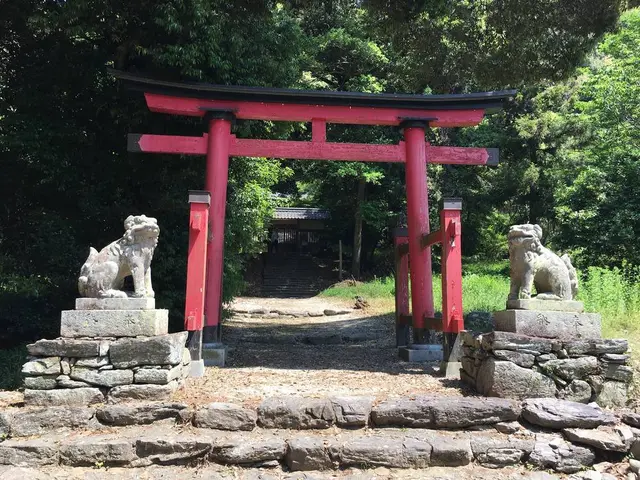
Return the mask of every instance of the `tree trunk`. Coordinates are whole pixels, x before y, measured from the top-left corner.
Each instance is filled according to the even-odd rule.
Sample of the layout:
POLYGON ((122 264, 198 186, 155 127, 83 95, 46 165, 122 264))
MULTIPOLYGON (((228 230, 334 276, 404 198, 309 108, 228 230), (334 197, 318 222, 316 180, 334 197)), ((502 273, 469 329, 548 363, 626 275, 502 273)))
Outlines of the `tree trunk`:
POLYGON ((358 182, 358 188, 355 218, 354 239, 353 246, 352 269, 352 276, 358 280, 360 277, 361 254, 362 248, 362 225, 363 221, 362 216, 362 206, 364 201, 366 181, 364 177, 359 177, 358 182))

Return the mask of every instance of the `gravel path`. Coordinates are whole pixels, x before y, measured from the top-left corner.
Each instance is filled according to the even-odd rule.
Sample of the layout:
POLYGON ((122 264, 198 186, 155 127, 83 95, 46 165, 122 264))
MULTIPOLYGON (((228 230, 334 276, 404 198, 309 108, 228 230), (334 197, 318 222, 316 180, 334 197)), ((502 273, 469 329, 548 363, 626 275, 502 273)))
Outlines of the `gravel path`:
MULTIPOLYGON (((438 376, 436 364, 411 364, 399 360, 395 346, 395 329, 393 315, 381 315, 361 310, 354 310, 348 315, 313 317, 260 316, 241 314, 235 315, 224 323, 223 340, 228 349, 227 367, 223 368, 207 368, 204 378, 188 380, 186 388, 177 394, 176 400, 192 403, 204 403, 212 401, 227 401, 240 402, 253 406, 267 396, 286 395, 316 396, 339 395, 369 395, 378 398, 424 394, 451 395, 463 395, 474 394, 458 381, 446 380, 438 376)), ((297 310, 316 308, 345 308, 345 303, 332 303, 323 299, 251 299, 237 299, 236 305, 297 310)))

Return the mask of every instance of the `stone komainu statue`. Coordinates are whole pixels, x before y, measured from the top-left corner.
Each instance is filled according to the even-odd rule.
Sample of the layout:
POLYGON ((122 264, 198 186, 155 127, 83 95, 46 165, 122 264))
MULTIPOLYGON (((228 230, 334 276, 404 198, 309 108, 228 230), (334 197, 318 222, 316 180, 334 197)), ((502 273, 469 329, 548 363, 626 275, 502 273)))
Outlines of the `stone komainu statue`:
POLYGON ((150 266, 154 251, 158 241, 159 229, 156 219, 140 215, 138 216, 129 216, 124 222, 125 233, 122 237, 103 248, 100 253, 91 246, 89 256, 81 269, 78 285, 80 295, 84 297, 104 298, 115 297, 155 297, 151 281, 151 270, 150 266), (126 292, 122 290, 125 277, 130 275, 133 277, 134 292, 126 292))
POLYGON ((575 298, 578 288, 578 281, 576 272, 567 254, 560 257, 541 244, 542 230, 539 225, 524 224, 511 226, 508 236, 510 259, 510 276, 511 280, 509 300, 515 300, 523 298, 531 298, 532 286, 536 287, 537 299, 546 300, 571 300, 575 298))

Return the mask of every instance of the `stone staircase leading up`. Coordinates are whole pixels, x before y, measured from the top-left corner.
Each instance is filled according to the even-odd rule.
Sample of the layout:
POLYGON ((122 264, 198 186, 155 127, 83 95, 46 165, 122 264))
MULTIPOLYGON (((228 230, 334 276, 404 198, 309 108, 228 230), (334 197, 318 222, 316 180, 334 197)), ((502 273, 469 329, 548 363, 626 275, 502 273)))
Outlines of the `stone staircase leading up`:
POLYGON ((336 281, 332 272, 331 263, 309 255, 290 253, 271 253, 267 256, 263 276, 263 281, 261 291, 261 297, 284 298, 304 298, 314 296, 336 281))

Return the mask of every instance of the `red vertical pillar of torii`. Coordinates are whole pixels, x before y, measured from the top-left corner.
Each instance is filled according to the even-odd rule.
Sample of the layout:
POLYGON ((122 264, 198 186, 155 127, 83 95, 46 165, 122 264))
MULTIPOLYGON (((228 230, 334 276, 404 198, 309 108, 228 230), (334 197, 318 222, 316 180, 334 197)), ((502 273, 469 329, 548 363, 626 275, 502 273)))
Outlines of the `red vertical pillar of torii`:
POLYGON ((222 288, 224 253, 224 232, 229 159, 229 148, 231 136, 231 125, 234 118, 231 112, 223 110, 210 110, 205 114, 208 130, 205 181, 205 188, 211 195, 210 224, 208 242, 206 285, 206 295, 204 308, 205 320, 203 331, 203 342, 209 344, 221 342, 221 322, 222 288))
POLYGON ((400 125, 404 133, 406 153, 405 168, 407 200, 407 217, 409 252, 409 259, 411 286, 411 297, 413 324, 413 340, 415 344, 425 343, 426 327, 427 319, 434 317, 434 311, 432 281, 431 248, 422 246, 422 239, 429 234, 429 215, 427 177, 427 146, 425 142, 425 129, 428 125, 430 119, 409 119, 404 121, 400 125))

